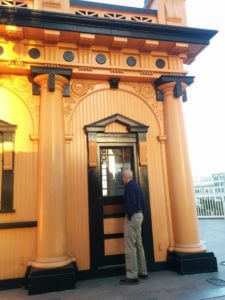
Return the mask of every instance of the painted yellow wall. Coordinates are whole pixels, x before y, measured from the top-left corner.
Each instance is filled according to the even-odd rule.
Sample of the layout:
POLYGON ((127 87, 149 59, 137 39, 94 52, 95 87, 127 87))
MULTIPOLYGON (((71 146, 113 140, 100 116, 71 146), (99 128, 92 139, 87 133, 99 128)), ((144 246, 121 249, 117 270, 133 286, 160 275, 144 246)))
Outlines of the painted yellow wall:
MULTIPOLYGON (((149 187, 151 198, 150 207, 151 205, 155 261, 165 261, 169 244, 169 221, 167 202, 168 194, 165 187, 167 179, 165 170, 164 149, 159 141, 159 136, 163 136, 162 103, 156 101, 154 88, 148 84, 121 82, 119 90, 111 90, 107 81, 79 80, 79 86, 77 80, 71 80, 71 98, 64 98, 66 134, 72 136, 72 141, 66 140, 66 173, 67 195, 67 217, 69 252, 76 257, 79 270, 88 270, 90 266, 89 221, 88 203, 87 156, 87 138, 84 130, 84 126, 113 114, 118 113, 149 126, 149 131, 147 137, 147 151, 149 182, 149 187)), ((0 222, 37 221, 37 182, 37 167, 39 96, 32 96, 31 85, 25 76, 1 76, 0 81, 0 119, 18 126, 16 133, 15 156, 15 173, 14 206, 16 212, 12 214, 0 214, 0 222)), ((36 228, 0 230, 0 242, 2 243, 0 259, 1 270, 0 279, 23 277, 28 263, 36 254, 36 228)), ((114 123, 108 126, 106 131, 111 132, 126 131, 120 124, 114 123)))
MULTIPOLYGON (((88 209, 87 152, 87 138, 84 130, 84 126, 116 113, 119 113, 127 117, 150 126, 148 136, 148 162, 149 186, 151 198, 151 205, 153 229, 154 247, 155 257, 156 261, 162 261, 166 260, 167 250, 169 243, 169 238, 164 178, 161 145, 157 137, 162 134, 162 103, 156 102, 155 97, 154 90, 147 84, 121 83, 119 90, 110 90, 108 82, 100 82, 80 80, 80 84, 83 84, 83 89, 86 93, 83 98, 76 97, 77 95, 73 93, 71 103, 71 112, 67 119, 68 124, 67 128, 73 136, 73 140, 71 144, 67 144, 67 182, 68 222, 70 246, 70 250, 76 257, 79 269, 84 270, 89 268, 89 221, 88 209)), ((71 85, 76 84, 75 80, 71 85)))
MULTIPOLYGON (((0 119, 18 126, 15 137, 15 166, 14 189, 14 205, 15 213, 8 213, 0 214, 0 223, 27 221, 35 221, 37 218, 37 195, 36 190, 37 186, 36 182, 37 162, 37 146, 30 139, 30 135, 34 133, 35 126, 34 115, 35 110, 31 110, 32 104, 29 108, 29 101, 31 101, 31 89, 30 84, 26 78, 19 76, 0 76, 0 119)), ((23 277, 29 260, 36 255, 36 228, 27 228, 25 229, 14 229, 0 230, 0 279, 16 278, 23 277)))

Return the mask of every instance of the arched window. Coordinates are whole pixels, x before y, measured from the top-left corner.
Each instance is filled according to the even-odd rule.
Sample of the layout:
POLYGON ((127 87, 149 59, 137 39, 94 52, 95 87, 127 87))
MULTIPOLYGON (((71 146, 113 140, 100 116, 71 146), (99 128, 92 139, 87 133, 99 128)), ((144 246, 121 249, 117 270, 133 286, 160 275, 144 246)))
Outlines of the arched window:
POLYGON ((14 212, 13 205, 13 196, 14 174, 14 145, 15 131, 17 127, 16 125, 13 125, 1 120, 0 121, 0 213, 5 213, 14 212))

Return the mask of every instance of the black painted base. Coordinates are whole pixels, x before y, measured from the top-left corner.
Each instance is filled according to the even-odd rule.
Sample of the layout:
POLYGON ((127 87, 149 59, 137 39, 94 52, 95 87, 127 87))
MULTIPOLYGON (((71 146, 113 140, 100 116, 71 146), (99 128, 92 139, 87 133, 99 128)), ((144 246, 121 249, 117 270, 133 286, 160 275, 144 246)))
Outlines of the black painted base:
POLYGON ((217 260, 213 252, 207 252, 195 254, 189 254, 173 252, 168 252, 168 258, 169 268, 170 270, 175 271, 182 275, 196 274, 201 273, 216 272, 218 271, 217 260))
POLYGON ((86 280, 98 278, 103 278, 107 277, 120 276, 127 274, 126 273, 125 265, 114 265, 116 266, 111 266, 101 267, 95 270, 78 271, 78 280, 86 280))
MULTIPOLYGON (((109 266, 101 267, 95 270, 78 271, 78 280, 84 280, 97 278, 101 278, 117 276, 121 276, 126 274, 126 269, 125 264, 121 264, 119 265, 113 265, 109 266)), ((148 266, 148 271, 151 272, 159 271, 164 270, 168 270, 168 262, 161 262, 159 263, 149 263, 148 266)))
POLYGON ((12 279, 0 280, 0 290, 17 289, 22 287, 23 285, 24 287, 24 278, 14 278, 16 279, 12 279))
POLYGON ((28 291, 28 295, 33 295, 38 294, 58 291, 70 289, 74 289, 77 281, 77 267, 75 263, 72 263, 68 265, 60 268, 50 269, 39 269, 31 267, 28 268, 25 277, 25 287, 28 291))

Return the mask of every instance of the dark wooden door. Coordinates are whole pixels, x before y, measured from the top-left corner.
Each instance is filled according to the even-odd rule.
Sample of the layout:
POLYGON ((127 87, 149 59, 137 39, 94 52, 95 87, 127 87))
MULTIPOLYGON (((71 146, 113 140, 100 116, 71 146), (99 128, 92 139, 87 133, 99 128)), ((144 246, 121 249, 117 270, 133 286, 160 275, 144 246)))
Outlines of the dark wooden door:
POLYGON ((122 173, 123 169, 131 169, 134 173, 134 177, 136 178, 135 166, 136 162, 135 158, 136 148, 135 144, 126 145, 98 144, 98 168, 95 170, 89 170, 89 180, 91 183, 89 187, 90 227, 91 247, 91 266, 93 270, 103 266, 123 264, 124 262, 124 249, 123 232, 124 218, 125 216, 123 202, 124 186, 122 180, 122 173))
POLYGON ((122 171, 125 169, 130 169, 134 171, 134 162, 133 147, 125 146, 100 146, 99 156, 101 187, 101 195, 100 199, 102 210, 101 222, 102 224, 102 240, 103 247, 101 255, 102 257, 101 261, 103 265, 109 265, 124 263, 124 251, 123 232, 124 216, 125 216, 123 203, 124 185, 122 181, 122 171))

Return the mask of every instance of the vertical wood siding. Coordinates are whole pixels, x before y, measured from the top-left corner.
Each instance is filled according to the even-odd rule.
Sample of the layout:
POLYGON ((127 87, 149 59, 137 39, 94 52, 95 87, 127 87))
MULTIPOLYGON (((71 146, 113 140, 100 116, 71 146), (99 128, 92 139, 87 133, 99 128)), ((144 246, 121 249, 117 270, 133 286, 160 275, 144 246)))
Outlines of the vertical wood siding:
MULTIPOLYGON (((153 112, 145 102, 133 94, 122 89, 114 90, 108 88, 96 91, 89 95, 80 102, 74 111, 71 118, 71 133, 73 137, 72 142, 66 143, 66 173, 68 242, 70 254, 76 257, 79 270, 88 270, 90 265, 89 220, 88 195, 88 173, 87 138, 83 126, 117 113, 149 126, 149 131, 147 137, 147 151, 149 182, 149 186, 151 198, 150 204, 151 208, 153 231, 155 261, 165 261, 169 242, 167 224, 163 171, 160 144, 157 139, 160 134, 158 123, 153 112)), ((16 212, 12 214, 0 214, 0 223, 10 222, 29 221, 37 219, 37 154, 38 144, 30 141, 29 135, 34 133, 34 122, 32 115, 22 99, 11 91, 0 86, 0 119, 18 126, 16 133, 15 156, 14 207, 16 212)), ((20 277, 24 276, 27 264, 36 254, 36 229, 32 228, 22 229, 0 230, 0 279, 20 277)), ((107 132, 126 132, 125 128, 117 123, 107 126, 107 132)), ((107 243, 107 253, 111 253, 111 246, 107 243)))
POLYGON ((93 93, 80 102, 73 114, 71 121, 71 127, 74 138, 72 142, 67 148, 67 153, 71 158, 71 163, 69 163, 69 158, 67 158, 67 173, 70 177, 68 184, 68 215, 70 249, 77 259, 79 270, 89 269, 90 260, 89 253, 89 223, 88 200, 88 177, 87 172, 88 168, 87 153, 87 139, 84 130, 84 126, 88 124, 117 113, 119 113, 127 117, 150 126, 147 138, 148 144, 148 160, 149 186, 151 198, 151 208, 153 228, 154 247, 155 257, 156 261, 166 261, 167 249, 169 243, 168 236, 166 212, 163 175, 162 170, 162 164, 160 146, 157 137, 160 133, 157 121, 151 109, 138 97, 126 91, 105 89, 93 93))
MULTIPOLYGON (((0 223, 27 221, 35 221, 37 218, 37 186, 36 182, 37 162, 37 145, 35 145, 29 140, 29 135, 33 133, 33 122, 32 117, 27 107, 21 98, 11 91, 0 86, 0 119, 13 124, 17 125, 15 137, 15 157, 14 180, 14 201, 13 199, 15 213, 6 213, 0 214, 0 223)), ((29 228, 25 229, 20 229, 0 230, 0 280, 3 279, 24 277, 28 261, 34 257, 36 252, 36 228, 29 228)))

